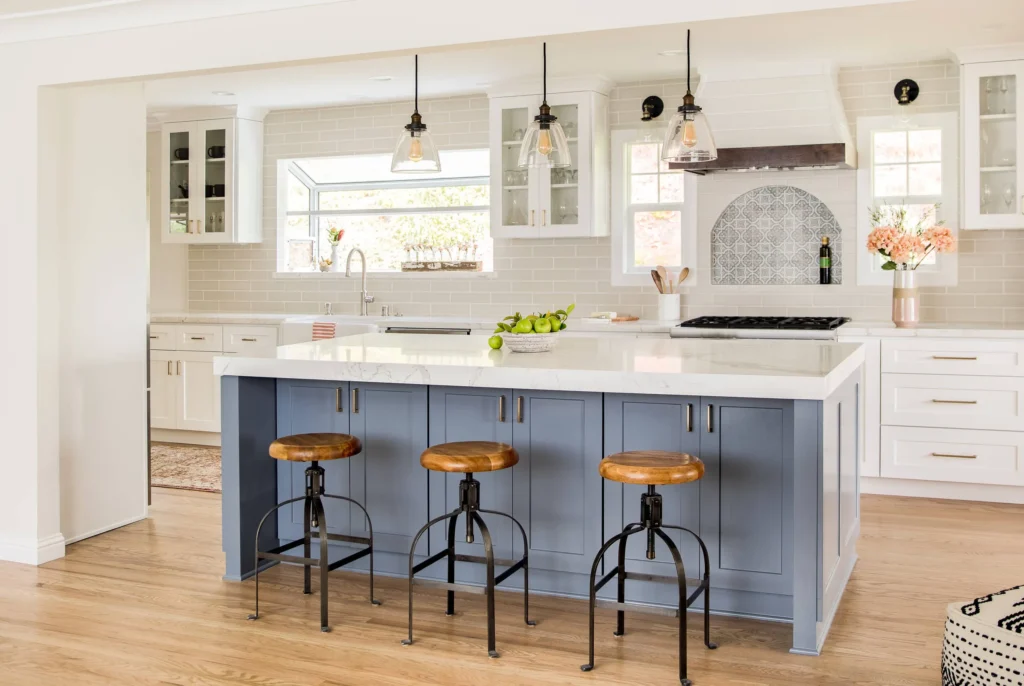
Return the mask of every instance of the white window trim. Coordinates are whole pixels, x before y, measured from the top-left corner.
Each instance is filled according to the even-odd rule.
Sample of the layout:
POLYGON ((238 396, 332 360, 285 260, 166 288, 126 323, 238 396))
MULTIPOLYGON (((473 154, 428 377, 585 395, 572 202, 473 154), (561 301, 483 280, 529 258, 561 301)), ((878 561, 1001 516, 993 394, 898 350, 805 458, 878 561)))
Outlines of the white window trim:
MULTIPOLYGON (((956 237, 959 233, 959 125, 957 112, 914 114, 909 124, 902 124, 894 116, 858 117, 856 126, 857 130, 859 167, 857 173, 857 285, 892 285, 892 273, 882 270, 875 256, 866 250, 868 236, 871 232, 870 209, 874 202, 872 191, 872 134, 879 131, 913 130, 917 128, 942 129, 942 171, 943 189, 941 204, 937 218, 943 220, 956 237)), ((920 284, 924 286, 956 286, 958 281, 958 256, 956 252, 936 255, 936 264, 923 265, 917 270, 920 284)), ((906 204, 917 204, 915 197, 907 197, 906 204)))
MULTIPOLYGON (((626 264, 634 237, 631 217, 627 217, 628 200, 627 165, 625 150, 629 143, 643 142, 651 130, 627 129, 612 130, 611 139, 611 282, 613 286, 652 286, 651 274, 628 272, 626 264)), ((697 285, 697 175, 684 172, 684 204, 659 204, 650 206, 659 210, 678 209, 682 212, 681 222, 682 226, 681 254, 682 266, 690 267, 691 271, 684 287, 697 285)))

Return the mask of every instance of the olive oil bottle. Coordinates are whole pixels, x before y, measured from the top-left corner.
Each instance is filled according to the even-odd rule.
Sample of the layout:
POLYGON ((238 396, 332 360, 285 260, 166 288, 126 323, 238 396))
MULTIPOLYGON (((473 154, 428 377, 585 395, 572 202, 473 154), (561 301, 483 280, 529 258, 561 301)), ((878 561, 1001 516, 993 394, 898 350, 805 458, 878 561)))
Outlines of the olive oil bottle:
POLYGON ((821 238, 821 247, 819 253, 819 284, 832 284, 832 252, 829 243, 829 238, 826 236, 821 238))

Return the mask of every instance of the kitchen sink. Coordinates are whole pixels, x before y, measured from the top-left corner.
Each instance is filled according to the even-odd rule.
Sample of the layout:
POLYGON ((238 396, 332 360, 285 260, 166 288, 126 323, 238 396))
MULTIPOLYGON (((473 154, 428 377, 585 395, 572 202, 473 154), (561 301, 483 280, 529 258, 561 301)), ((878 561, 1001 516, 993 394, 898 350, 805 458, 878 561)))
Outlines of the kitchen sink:
POLYGON ((313 340, 313 324, 319 322, 331 323, 335 324, 335 338, 378 332, 378 327, 375 323, 366 321, 367 318, 351 315, 330 315, 316 316, 309 315, 287 319, 282 324, 282 341, 285 345, 297 343, 309 342, 313 340))

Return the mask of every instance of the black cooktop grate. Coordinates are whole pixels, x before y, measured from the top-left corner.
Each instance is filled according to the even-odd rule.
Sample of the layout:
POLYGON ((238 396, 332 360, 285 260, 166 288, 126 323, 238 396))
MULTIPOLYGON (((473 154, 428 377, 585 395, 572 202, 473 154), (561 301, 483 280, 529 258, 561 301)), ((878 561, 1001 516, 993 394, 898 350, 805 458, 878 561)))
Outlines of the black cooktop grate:
POLYGON ((718 316, 706 316, 684 321, 679 327, 697 328, 724 329, 827 330, 834 330, 850 320, 844 317, 773 317, 751 316, 740 317, 718 316))

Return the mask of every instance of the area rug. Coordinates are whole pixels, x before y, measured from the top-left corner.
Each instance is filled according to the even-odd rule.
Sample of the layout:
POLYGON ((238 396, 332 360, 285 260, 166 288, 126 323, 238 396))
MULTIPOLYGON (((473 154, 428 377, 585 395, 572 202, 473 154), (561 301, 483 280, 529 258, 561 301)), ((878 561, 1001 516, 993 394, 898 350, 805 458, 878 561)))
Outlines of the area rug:
POLYGON ((221 493, 221 455, 219 447, 213 447, 153 442, 151 448, 151 482, 153 487, 159 487, 221 493))

